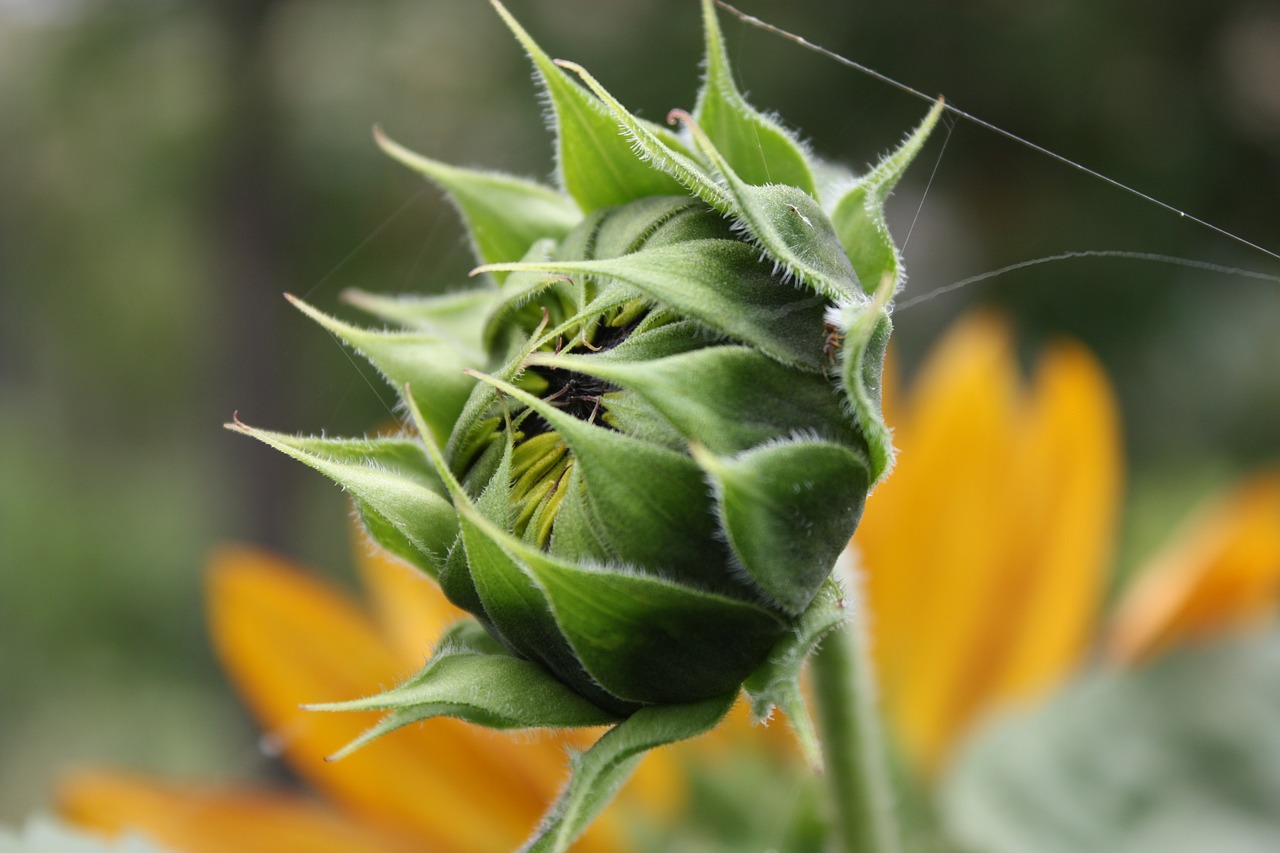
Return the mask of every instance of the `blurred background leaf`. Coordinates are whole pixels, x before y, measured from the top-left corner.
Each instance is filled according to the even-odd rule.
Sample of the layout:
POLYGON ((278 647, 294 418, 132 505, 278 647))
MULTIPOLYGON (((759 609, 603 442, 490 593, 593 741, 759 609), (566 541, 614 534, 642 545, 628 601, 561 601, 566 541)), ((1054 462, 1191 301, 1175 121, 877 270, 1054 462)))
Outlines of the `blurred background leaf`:
POLYGON ((1280 634, 1270 631, 1210 647, 1179 651, 1140 669, 1095 672, 1078 681, 1038 710, 1008 714, 979 735, 962 754, 943 789, 944 811, 962 848, 996 853, 1033 850, 1049 853, 1090 850, 1144 853, 1215 850, 1230 853, 1273 850, 1280 846, 1280 660, 1280 634))
MULTIPOLYGON (((547 177, 551 154, 525 59, 486 3, 407 0, 0 0, 0 820, 11 820, 40 804, 53 778, 68 765, 95 760, 196 775, 259 776, 283 772, 256 748, 252 727, 222 684, 202 630, 201 563, 213 544, 234 537, 277 548, 343 578, 347 570, 343 497, 319 478, 219 428, 232 412, 271 429, 357 433, 388 419, 389 391, 279 297, 286 289, 331 312, 346 286, 382 292, 460 287, 471 262, 459 226, 439 194, 375 151, 368 130, 377 121, 398 139, 443 161, 547 177)), ((1191 0, 1181 3, 844 3, 743 1, 743 8, 1180 207, 1275 250, 1280 179, 1280 13, 1274 4, 1191 0)), ((1130 453, 1131 507, 1122 566, 1150 548, 1207 486, 1280 453, 1280 286, 1183 268, 1121 260, 1072 260, 1013 273, 904 310, 896 322, 906 365, 968 304, 992 303, 1015 315, 1029 348, 1058 333, 1081 338, 1099 353, 1119 385, 1130 453)), ((1018 261, 1080 248, 1158 252, 1277 272, 1277 263, 981 129, 961 123, 941 150, 940 133, 890 205, 915 294, 1018 261)), ((552 53, 582 63, 627 104, 652 120, 692 103, 701 32, 693 0, 512 0, 512 10, 552 53)), ((732 61, 753 101, 802 129, 820 154, 864 167, 924 114, 925 103, 725 17, 732 61)))

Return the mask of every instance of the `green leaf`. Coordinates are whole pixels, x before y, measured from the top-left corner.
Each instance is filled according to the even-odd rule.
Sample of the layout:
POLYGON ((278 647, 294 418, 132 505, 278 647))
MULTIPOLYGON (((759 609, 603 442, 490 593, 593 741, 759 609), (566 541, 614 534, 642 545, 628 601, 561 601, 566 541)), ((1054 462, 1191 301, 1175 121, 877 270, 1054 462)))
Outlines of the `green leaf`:
POLYGON ((684 195, 684 188, 670 176, 649 166, 633 151, 630 141, 620 131, 619 123, 599 100, 568 77, 538 45, 502 5, 494 0, 494 6, 530 56, 542 79, 556 116, 558 170, 562 186, 585 212, 654 195, 684 195))
POLYGON ((385 549, 436 577, 443 565, 445 557, 457 534, 457 518, 441 483, 422 454, 422 445, 415 441, 401 438, 355 439, 335 439, 295 436, 255 429, 237 421, 226 425, 228 429, 253 437, 328 476, 351 494, 371 537, 385 549))
POLYGON ((729 457, 717 456, 694 444, 693 457, 703 467, 713 485, 723 529, 744 572, 772 603, 793 617, 806 610, 852 536, 860 518, 869 485, 867 463, 846 446, 811 439, 799 438, 776 442, 729 457))
POLYGON ((599 377, 639 394, 679 430, 687 440, 697 441, 716 454, 733 454, 778 438, 802 432, 852 444, 861 443, 828 379, 815 374, 799 372, 746 347, 733 345, 708 347, 663 358, 623 362, 609 349, 598 355, 534 354, 529 361, 599 377))
POLYGON ((759 723, 769 719, 775 707, 780 708, 788 717, 807 761, 817 772, 821 772, 823 762, 821 748, 812 720, 807 710, 800 685, 801 673, 808 656, 826 636, 843 625, 848 618, 845 600, 837 582, 829 576, 806 610, 797 621, 792 631, 786 633, 776 643, 765 662, 742 685, 750 701, 753 721, 759 723))
POLYGON ((1212 646, 1180 650, 1136 671, 1099 670, 1088 674, 1035 710, 1011 714, 982 731, 962 754, 942 789, 943 813, 955 838, 966 848, 990 853, 1120 851, 1127 853, 1218 853, 1280 850, 1280 631, 1271 628, 1212 646))
POLYGON ((643 250, 618 258, 588 261, 552 261, 534 264, 498 265, 509 270, 523 269, 604 276, 618 280, 714 330, 754 347, 779 361, 819 374, 829 365, 825 350, 824 315, 827 300, 779 282, 758 259, 758 251, 743 243, 729 240, 700 240, 643 250))
POLYGON ((923 146, 944 109, 944 102, 940 99, 923 121, 896 150, 882 159, 872 171, 850 186, 831 208, 830 215, 831 221, 864 290, 869 294, 874 293, 885 274, 890 276, 896 289, 902 280, 901 257, 885 221, 884 205, 893 188, 923 146))
POLYGON ((413 332, 385 332, 359 328, 330 317, 297 298, 285 295, 290 302, 332 334, 353 348, 375 366, 398 392, 408 385, 424 415, 425 424, 438 441, 447 440, 474 386, 474 382, 464 371, 484 364, 482 353, 461 350, 454 342, 437 335, 413 332))
POLYGON ((883 364, 892 329, 892 323, 885 307, 892 294, 893 282, 885 276, 871 304, 846 307, 835 315, 842 345, 839 358, 842 383, 855 420, 867 445, 872 483, 878 483, 887 475, 894 461, 893 435, 883 419, 882 400, 883 364))
POLYGON ((513 261, 521 258, 533 242, 546 238, 559 239, 569 232, 581 218, 581 213, 571 199, 549 188, 533 182, 498 173, 463 169, 438 162, 412 152, 386 137, 379 128, 375 128, 376 143, 392 157, 435 182, 445 190, 458 209, 468 229, 476 256, 483 263, 513 261))
POLYGON ((736 87, 715 12, 715 0, 702 0, 706 44, 705 77, 694 111, 695 119, 733 169, 745 182, 756 185, 781 184, 797 187, 812 196, 816 196, 814 180, 804 150, 794 137, 775 120, 751 107, 736 87))
POLYGON ((833 226, 817 201, 802 189, 780 184, 757 186, 744 182, 714 145, 705 132, 688 114, 678 110, 671 113, 688 126, 698 147, 723 179, 738 223, 781 271, 834 301, 849 302, 865 300, 853 268, 833 226))
POLYGON ((609 802, 648 750, 697 736, 711 729, 722 720, 732 706, 736 693, 688 704, 654 706, 642 708, 609 731, 593 747, 573 760, 571 781, 531 840, 522 849, 522 853, 563 853, 586 829, 594 818, 609 802))
POLYGON ((497 291, 491 287, 478 287, 470 290, 430 296, 407 295, 389 296, 350 289, 342 292, 342 298, 350 304, 385 321, 409 330, 428 332, 450 340, 464 352, 483 352, 481 333, 484 320, 491 308, 497 291))
POLYGON ((380 736, 408 724, 438 717, 453 717, 491 729, 558 728, 607 725, 619 720, 577 693, 537 663, 510 655, 489 637, 477 622, 467 619, 453 626, 444 636, 429 662, 420 672, 401 685, 371 697, 349 701, 309 705, 307 710, 337 712, 387 710, 392 712, 329 759, 338 760, 380 736))

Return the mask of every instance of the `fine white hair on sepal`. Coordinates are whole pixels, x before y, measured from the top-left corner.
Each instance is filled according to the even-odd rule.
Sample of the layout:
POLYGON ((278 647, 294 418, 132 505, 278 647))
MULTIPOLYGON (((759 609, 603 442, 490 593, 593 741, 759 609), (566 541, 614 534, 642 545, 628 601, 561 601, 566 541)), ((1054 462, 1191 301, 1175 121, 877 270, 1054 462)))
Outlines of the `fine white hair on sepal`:
POLYGON ((861 315, 871 301, 865 295, 862 299, 852 300, 841 299, 827 306, 824 313, 824 320, 827 324, 841 332, 846 332, 861 315))

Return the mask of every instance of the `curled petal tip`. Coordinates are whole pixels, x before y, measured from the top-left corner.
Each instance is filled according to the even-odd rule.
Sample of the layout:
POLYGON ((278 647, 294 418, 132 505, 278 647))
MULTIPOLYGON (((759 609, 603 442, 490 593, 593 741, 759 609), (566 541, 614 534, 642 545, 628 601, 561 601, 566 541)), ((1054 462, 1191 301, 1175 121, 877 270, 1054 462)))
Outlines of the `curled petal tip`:
POLYGON ((675 108, 668 112, 666 119, 668 124, 673 125, 677 123, 682 123, 688 125, 695 124, 692 117, 685 109, 675 108))

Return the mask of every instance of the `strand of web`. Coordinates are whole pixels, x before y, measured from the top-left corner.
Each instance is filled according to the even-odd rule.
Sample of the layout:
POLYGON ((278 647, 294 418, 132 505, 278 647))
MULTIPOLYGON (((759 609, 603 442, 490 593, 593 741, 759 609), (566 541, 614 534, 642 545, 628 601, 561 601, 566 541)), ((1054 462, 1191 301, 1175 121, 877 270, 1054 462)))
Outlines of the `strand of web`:
POLYGON ((1011 272, 1043 264, 1070 260, 1094 258, 1126 259, 1160 263, 1275 283, 1280 283, 1280 276, 1188 258, 1146 252, 1123 250, 1075 250, 1018 262, 969 277, 898 302, 895 306, 895 311, 901 311, 979 282, 998 277, 1011 272))
MULTIPOLYGON (((1191 214, 1122 182, 1072 160, 1054 151, 1002 128, 948 103, 943 106, 946 111, 983 128, 1166 210, 1197 225, 1276 260, 1280 260, 1280 252, 1274 251, 1191 214)), ((740 10, 724 0, 716 0, 717 5, 747 24, 777 36, 930 103, 935 102, 934 98, 883 73, 848 58, 740 10)))

